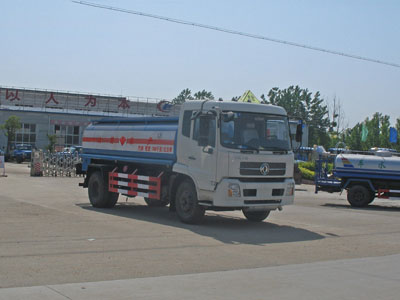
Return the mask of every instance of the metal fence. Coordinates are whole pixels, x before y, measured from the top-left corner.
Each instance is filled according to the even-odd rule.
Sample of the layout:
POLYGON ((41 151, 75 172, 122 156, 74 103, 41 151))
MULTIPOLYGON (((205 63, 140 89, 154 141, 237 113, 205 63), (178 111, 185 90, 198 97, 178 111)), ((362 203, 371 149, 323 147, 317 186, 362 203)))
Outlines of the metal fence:
POLYGON ((31 176, 37 176, 70 177, 81 176, 76 174, 76 165, 81 162, 81 157, 80 159, 79 153, 69 153, 57 152, 53 153, 41 150, 37 150, 32 152, 31 167, 31 176))

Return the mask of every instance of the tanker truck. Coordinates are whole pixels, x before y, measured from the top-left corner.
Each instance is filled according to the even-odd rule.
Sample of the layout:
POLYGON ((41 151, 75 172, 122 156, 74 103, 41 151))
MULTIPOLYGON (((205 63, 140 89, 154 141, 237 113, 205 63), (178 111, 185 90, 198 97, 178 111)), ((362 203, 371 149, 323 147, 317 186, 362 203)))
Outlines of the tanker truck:
POLYGON ((375 198, 382 199, 400 199, 400 157, 393 156, 393 154, 387 151, 376 151, 365 154, 360 154, 342 153, 337 155, 334 162, 333 176, 329 176, 326 171, 326 159, 321 159, 317 161, 315 183, 316 191, 338 192, 347 191, 347 199, 351 206, 358 207, 363 207, 373 202, 375 198))
MULTIPOLYGON (((130 197, 143 197, 148 206, 169 206, 170 211, 175 211, 182 222, 189 223, 199 223, 207 210, 221 211, 228 210, 241 210, 248 221, 261 222, 274 210, 281 210, 282 206, 293 203, 295 186, 293 178, 294 156, 291 147, 291 141, 287 114, 283 108, 271 105, 229 102, 215 102, 207 101, 189 101, 182 105, 179 117, 149 117, 114 119, 104 119, 92 122, 85 130, 83 135, 82 168, 85 178, 81 186, 88 189, 88 194, 91 205, 98 208, 111 208, 117 203, 119 195, 130 197)), ((301 140, 301 125, 295 135, 301 140)))

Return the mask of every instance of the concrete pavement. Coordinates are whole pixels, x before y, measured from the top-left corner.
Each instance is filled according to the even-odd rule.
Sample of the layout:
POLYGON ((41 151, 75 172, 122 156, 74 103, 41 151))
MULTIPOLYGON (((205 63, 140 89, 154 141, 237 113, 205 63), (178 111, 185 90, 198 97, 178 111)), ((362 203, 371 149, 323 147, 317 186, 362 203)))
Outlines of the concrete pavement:
POLYGON ((378 299, 393 300, 398 300, 400 293, 400 255, 342 260, 262 268, 237 270, 218 272, 156 277, 109 281, 30 287, 0 289, 0 300, 18 300, 22 299, 39 300, 54 300, 71 299, 75 300, 128 299, 160 299, 165 300, 188 299, 196 300, 213 299, 229 300, 236 299, 256 300, 263 299, 278 299, 282 300, 291 299, 301 300, 320 299, 334 300, 341 299, 355 299, 374 300, 378 299))

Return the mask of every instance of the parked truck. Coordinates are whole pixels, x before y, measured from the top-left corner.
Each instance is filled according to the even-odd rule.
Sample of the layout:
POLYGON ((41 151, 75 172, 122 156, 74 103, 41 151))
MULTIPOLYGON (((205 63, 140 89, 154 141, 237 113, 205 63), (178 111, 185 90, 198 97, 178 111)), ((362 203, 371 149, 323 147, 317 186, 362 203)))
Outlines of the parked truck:
MULTIPOLYGON (((285 205, 293 203, 295 187, 293 177, 294 158, 291 146, 288 118, 284 109, 278 106, 244 103, 204 101, 189 101, 182 105, 179 117, 152 117, 132 118, 113 120, 105 119, 93 122, 83 133, 82 172, 86 174, 84 181, 80 185, 88 189, 89 200, 93 207, 112 208, 117 202, 119 194, 130 197, 142 196, 149 206, 169 206, 170 210, 176 211, 180 220, 186 223, 198 223, 204 215, 206 210, 242 210, 245 217, 251 221, 263 221, 272 210, 281 209, 285 205)), ((301 140, 301 126, 296 134, 301 140)))
POLYGON ((382 199, 400 199, 400 158, 387 151, 377 151, 363 154, 341 153, 335 156, 333 172, 329 175, 326 167, 327 159, 320 158, 317 162, 315 183, 316 185, 316 191, 338 192, 347 191, 347 199, 350 204, 355 207, 363 207, 373 202, 375 198, 382 199))
POLYGON ((16 144, 13 148, 12 152, 11 153, 11 159, 16 161, 17 163, 21 163, 27 160, 30 161, 31 159, 32 149, 32 145, 28 144, 16 144))

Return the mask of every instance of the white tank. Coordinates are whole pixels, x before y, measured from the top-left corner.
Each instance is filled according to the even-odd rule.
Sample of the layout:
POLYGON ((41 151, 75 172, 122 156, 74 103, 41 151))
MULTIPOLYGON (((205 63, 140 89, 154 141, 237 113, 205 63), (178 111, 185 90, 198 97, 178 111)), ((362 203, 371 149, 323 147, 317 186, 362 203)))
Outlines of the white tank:
POLYGON ((400 157, 391 156, 383 155, 370 155, 348 154, 341 154, 337 156, 335 162, 335 169, 339 171, 351 171, 362 172, 364 171, 368 173, 372 172, 377 173, 391 173, 396 175, 400 175, 400 157))

